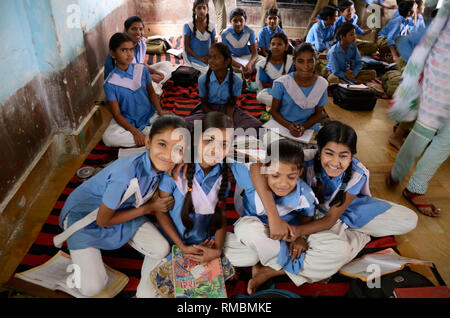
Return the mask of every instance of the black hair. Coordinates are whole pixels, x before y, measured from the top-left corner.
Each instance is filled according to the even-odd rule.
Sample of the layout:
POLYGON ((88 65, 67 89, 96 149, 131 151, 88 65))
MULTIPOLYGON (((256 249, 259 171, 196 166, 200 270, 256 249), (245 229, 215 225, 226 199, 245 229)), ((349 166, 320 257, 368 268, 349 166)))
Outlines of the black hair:
POLYGON ((115 33, 110 39, 109 44, 109 50, 114 51, 123 43, 126 42, 132 42, 134 43, 133 39, 126 33, 118 32, 119 33, 115 33))
POLYGON ((295 60, 300 53, 305 52, 311 52, 316 60, 317 58, 317 52, 313 45, 311 43, 303 42, 295 48, 293 56, 294 60, 295 60))
MULTIPOLYGON (((324 202, 325 189, 321 179, 322 166, 320 160, 320 155, 323 149, 328 142, 334 142, 345 145, 349 148, 352 155, 356 154, 357 136, 355 130, 351 127, 338 121, 330 121, 324 125, 324 127, 320 129, 316 137, 317 144, 319 150, 316 155, 314 161, 314 170, 316 177, 316 185, 312 188, 320 204, 324 202)), ((351 179, 353 170, 352 167, 352 163, 350 163, 343 176, 341 188, 336 195, 330 204, 330 207, 334 205, 341 206, 345 200, 345 186, 351 179)))
POLYGON ((346 23, 341 24, 338 29, 336 33, 336 37, 340 42, 340 37, 342 36, 344 37, 351 31, 355 29, 355 27, 352 23, 348 22, 344 22, 346 23))
POLYGON ((273 161, 277 161, 283 163, 293 163, 300 171, 304 165, 304 153, 303 148, 300 143, 290 139, 280 139, 275 141, 268 145, 267 150, 267 157, 272 159, 270 162, 266 163, 266 167, 273 161), (272 149, 278 150, 278 154, 272 154, 272 149))
POLYGON ((144 25, 144 23, 142 19, 137 16, 131 16, 133 17, 129 17, 124 23, 124 25, 125 31, 129 31, 128 30, 132 25, 133 23, 137 22, 142 23, 143 27, 144 25))
MULTIPOLYGON (((200 4, 204 3, 209 8, 208 4, 209 0, 195 0, 194 4, 193 5, 193 32, 195 37, 195 35, 197 30, 196 23, 196 19, 195 8, 200 4)), ((211 33, 211 31, 209 31, 209 13, 207 13, 206 16, 206 30, 210 35, 211 33)))
MULTIPOLYGON (((271 42, 274 38, 278 38, 282 39, 286 46, 287 45, 289 48, 289 42, 287 36, 283 33, 279 32, 272 35, 270 40, 271 42)), ((283 70, 282 74, 284 75, 286 74, 286 70, 285 70, 288 52, 287 50, 284 51, 283 64, 283 70)), ((269 50, 268 56, 267 56, 265 65, 263 69, 265 72, 267 64, 269 63, 270 59, 272 56, 272 52, 269 50)))
POLYGON ((405 18, 413 11, 414 1, 410 0, 406 0, 408 1, 402 1, 398 6, 399 15, 405 18))
POLYGON ((243 16, 245 21, 246 19, 247 21, 247 16, 245 11, 241 8, 234 8, 230 13, 230 19, 229 17, 230 22, 236 16, 243 16))
POLYGON ((415 1, 417 5, 417 7, 419 7, 423 5, 424 3, 424 1, 422 0, 415 0, 415 1))
MULTIPOLYGON (((190 215, 193 209, 192 195, 191 191, 193 186, 193 181, 195 170, 195 162, 196 152, 192 146, 191 151, 191 163, 188 164, 187 172, 186 176, 188 184, 188 190, 185 197, 181 211, 181 219, 185 229, 183 235, 184 237, 194 228, 194 223, 190 215)), ((218 201, 215 208, 215 211, 210 221, 208 232, 208 237, 213 236, 215 232, 223 226, 222 219, 226 212, 225 207, 226 207, 225 196, 228 184, 228 176, 229 170, 224 158, 222 169, 222 178, 220 187, 217 195, 218 197, 218 201)), ((233 128, 233 123, 232 119, 223 113, 214 111, 213 111, 206 114, 202 119, 202 133, 211 128, 233 128)), ((192 143, 196 143, 193 139, 192 143)))
POLYGON ((340 2, 339 1, 338 10, 341 12, 345 11, 347 8, 355 4, 354 3, 352 0, 344 0, 340 2))
MULTIPOLYGON (((282 25, 281 14, 280 10, 277 8, 272 7, 272 8, 267 9, 265 14, 264 21, 265 21, 269 15, 276 15, 278 17, 279 21, 279 26, 282 30, 283 29, 282 25)), ((264 24, 267 25, 267 23, 264 24)))
POLYGON ((156 135, 161 133, 167 129, 170 128, 174 129, 179 128, 187 128, 188 127, 184 119, 179 116, 175 115, 168 114, 159 117, 155 121, 151 126, 149 134, 150 139, 151 139, 156 135))
MULTIPOLYGON (((227 75, 229 70, 229 79, 228 83, 229 93, 229 104, 234 105, 236 102, 234 94, 233 95, 234 76, 232 64, 232 59, 231 52, 228 46, 221 42, 217 42, 211 45, 210 49, 217 49, 224 58, 224 60, 230 59, 229 65, 226 65, 227 75)), ((212 70, 209 68, 206 74, 206 79, 205 83, 206 91, 206 95, 205 97, 208 102, 209 96, 209 86, 210 78, 212 70)))
POLYGON ((327 18, 332 18, 336 15, 336 11, 338 11, 337 7, 333 5, 328 5, 323 8, 322 9, 319 14, 321 20, 327 20, 327 18))

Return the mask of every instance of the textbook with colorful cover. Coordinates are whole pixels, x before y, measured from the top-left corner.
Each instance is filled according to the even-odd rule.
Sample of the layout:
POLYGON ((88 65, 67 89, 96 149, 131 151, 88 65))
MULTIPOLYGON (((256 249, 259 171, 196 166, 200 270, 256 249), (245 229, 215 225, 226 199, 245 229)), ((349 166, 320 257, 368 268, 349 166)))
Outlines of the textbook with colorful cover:
MULTIPOLYGON (((67 254, 60 250, 58 253, 45 263, 41 265, 20 273, 16 273, 14 277, 43 287, 44 287, 54 291, 59 290, 64 292, 77 298, 87 298, 83 295, 75 288, 71 288, 67 283, 68 276, 73 273, 72 261, 70 255, 67 254)), ((105 265, 105 267, 108 277, 108 282, 105 288, 98 294, 92 297, 95 298, 112 298, 122 291, 124 287, 128 284, 129 278, 124 274, 105 265)))
POLYGON ((224 276, 221 259, 217 258, 207 263, 201 264, 195 261, 185 258, 183 253, 175 244, 172 249, 172 262, 175 298, 227 298, 226 292, 224 276))
POLYGON ((338 272, 346 276, 362 279, 360 280, 365 281, 400 270, 406 265, 421 265, 431 267, 433 267, 433 263, 431 262, 409 258, 398 255, 392 248, 388 248, 375 253, 367 254, 360 258, 356 259, 342 267, 338 272))

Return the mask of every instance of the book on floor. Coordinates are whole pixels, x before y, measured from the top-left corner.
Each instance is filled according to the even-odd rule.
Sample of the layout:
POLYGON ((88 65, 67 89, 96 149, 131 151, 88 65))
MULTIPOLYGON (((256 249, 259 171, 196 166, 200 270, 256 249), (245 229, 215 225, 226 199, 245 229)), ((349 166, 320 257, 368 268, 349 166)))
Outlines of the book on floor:
POLYGON ((175 244, 172 249, 172 261, 174 284, 175 298, 227 298, 221 259, 217 258, 206 263, 201 264, 185 257, 183 253, 175 244))
POLYGON ((429 287, 420 287, 398 288, 394 288, 394 296, 397 298, 450 298, 450 289, 446 286, 431 286, 429 287))
MULTIPOLYGON (((74 267, 70 255, 67 254, 60 250, 58 253, 45 263, 41 265, 20 273, 16 273, 15 277, 22 280, 47 288, 54 291, 59 290, 78 298, 88 298, 81 294, 75 286, 77 285, 76 280, 71 279, 75 273, 74 267)), ((105 288, 98 294, 92 298, 112 298, 122 291, 124 287, 128 284, 129 278, 124 274, 105 265, 106 271, 109 279, 105 288)))
POLYGON ((395 252, 391 247, 374 253, 367 254, 343 266, 339 271, 340 274, 347 276, 361 279, 363 282, 387 274, 400 270, 406 265, 422 265, 424 266, 433 267, 433 263, 431 262, 414 259, 401 256, 395 252))

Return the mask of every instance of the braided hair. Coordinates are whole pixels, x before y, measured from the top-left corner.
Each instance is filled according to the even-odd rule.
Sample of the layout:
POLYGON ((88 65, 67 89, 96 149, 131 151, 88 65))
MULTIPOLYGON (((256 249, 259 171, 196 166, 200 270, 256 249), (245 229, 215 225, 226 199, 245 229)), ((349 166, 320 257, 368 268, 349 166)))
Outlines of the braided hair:
MULTIPOLYGON (((197 29, 196 24, 196 19, 195 8, 200 4, 204 4, 209 8, 208 4, 209 0, 196 0, 193 5, 193 33, 195 37, 197 29)), ((207 13, 206 16, 206 30, 210 35, 211 33, 211 31, 209 31, 209 13, 207 13)))
MULTIPOLYGON (((271 36, 271 42, 273 38, 278 38, 282 39, 286 46, 289 44, 287 36, 283 33, 279 32, 280 33, 276 33, 271 36)), ((285 71, 287 61, 288 51, 286 50, 284 51, 283 64, 283 70, 282 75, 285 75, 286 73, 286 69, 285 71)), ((271 57, 272 57, 272 53, 269 49, 268 57, 267 55, 265 66, 264 64, 263 70, 266 71, 266 67, 269 62, 271 57)))
MULTIPOLYGON (((220 52, 223 57, 225 62, 228 58, 230 62, 227 66, 226 64, 227 74, 229 73, 229 81, 228 85, 229 91, 229 99, 228 103, 231 105, 236 105, 236 99, 233 93, 234 78, 234 74, 232 65, 232 61, 231 52, 227 45, 223 44, 222 42, 218 42, 213 44, 210 49, 215 49, 220 52)), ((209 68, 206 74, 205 89, 206 87, 206 100, 209 101, 209 88, 210 78, 212 70, 209 68)))
MULTIPOLYGON (((321 180, 322 166, 320 160, 320 153, 328 142, 334 142, 345 145, 349 148, 352 155, 356 154, 357 135, 353 128, 338 121, 330 121, 324 125, 324 126, 317 134, 316 138, 319 150, 314 159, 314 170, 316 177, 316 184, 312 188, 320 203, 324 203, 325 189, 321 180)), ((339 207, 345 202, 345 189, 353 174, 352 164, 350 163, 345 171, 339 191, 330 203, 330 207, 335 205, 339 207)))
MULTIPOLYGON (((185 229, 183 236, 186 237, 189 232, 194 228, 194 223, 190 215, 193 209, 192 196, 193 182, 195 170, 195 156, 196 152, 192 146, 191 151, 191 163, 188 164, 187 175, 187 180, 188 192, 186 193, 181 212, 181 219, 185 229)), ((216 204, 215 211, 210 221, 207 235, 210 237, 219 229, 223 226, 221 217, 225 215, 225 196, 228 185, 228 177, 229 169, 224 158, 222 170, 222 178, 220 187, 218 193, 218 203, 216 204)), ((202 133, 211 128, 233 128, 233 123, 232 119, 223 113, 213 111, 206 114, 202 119, 202 133)))

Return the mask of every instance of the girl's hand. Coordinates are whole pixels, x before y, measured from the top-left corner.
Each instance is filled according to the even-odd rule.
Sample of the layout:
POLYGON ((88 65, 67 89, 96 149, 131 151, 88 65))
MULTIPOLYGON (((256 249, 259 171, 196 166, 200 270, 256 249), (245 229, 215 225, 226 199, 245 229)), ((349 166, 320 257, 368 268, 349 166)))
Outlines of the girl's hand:
POLYGON ((289 237, 289 233, 290 235, 288 224, 279 217, 274 220, 269 219, 269 237, 274 240, 287 240, 289 237))
POLYGON ((221 253, 221 251, 216 249, 201 245, 193 245, 193 247, 199 249, 203 253, 199 254, 186 254, 186 257, 192 260, 196 261, 200 263, 206 263, 216 258, 220 257, 221 253))
POLYGON ((132 132, 132 134, 136 144, 136 146, 144 146, 145 144, 145 135, 140 131, 136 129, 136 131, 134 132, 132 132))
POLYGON ((290 133, 295 137, 299 137, 303 135, 304 131, 304 127, 300 125, 296 124, 298 123, 291 122, 291 123, 288 128, 290 133))
POLYGON ((171 176, 176 182, 180 171, 182 171, 182 177, 185 178, 186 178, 187 171, 188 167, 188 164, 184 163, 178 163, 180 164, 176 164, 172 169, 167 172, 170 178, 171 176))
POLYGON ((158 83, 160 82, 164 79, 164 75, 160 72, 155 71, 151 76, 152 81, 156 82, 154 83, 158 83))
POLYGON ((295 240, 295 241, 290 243, 289 248, 289 254, 291 257, 291 258, 290 262, 294 261, 295 259, 300 257, 301 253, 307 250, 307 244, 305 240, 302 238, 300 237, 295 240))
POLYGON ((205 57, 200 58, 201 61, 208 65, 208 56, 203 56, 205 57))
POLYGON ((215 248, 215 240, 213 239, 208 239, 206 240, 202 243, 199 245, 205 246, 211 248, 215 248))
POLYGON ((251 76, 252 70, 252 65, 248 65, 251 63, 248 64, 244 67, 243 68, 244 77, 247 78, 249 78, 251 76))
POLYGON ((200 255, 202 254, 202 250, 197 248, 196 249, 196 245, 185 245, 182 247, 180 247, 181 251, 187 256, 188 255, 200 255))
POLYGON ((169 212, 172 208, 174 204, 174 200, 172 196, 162 197, 160 197, 158 192, 155 192, 155 193, 151 199, 146 205, 149 211, 145 214, 149 214, 152 212, 160 212, 165 213, 169 212))

